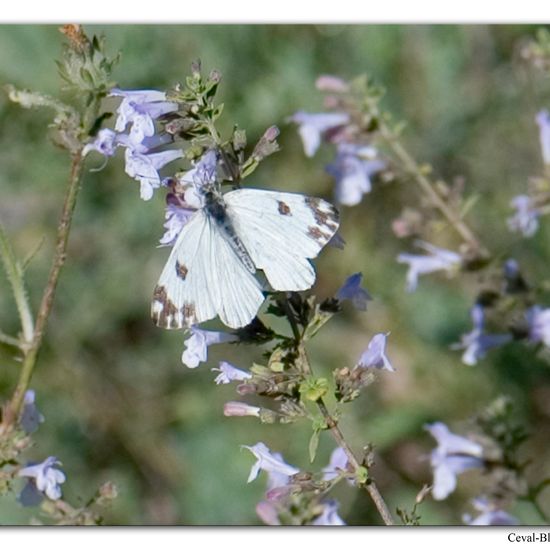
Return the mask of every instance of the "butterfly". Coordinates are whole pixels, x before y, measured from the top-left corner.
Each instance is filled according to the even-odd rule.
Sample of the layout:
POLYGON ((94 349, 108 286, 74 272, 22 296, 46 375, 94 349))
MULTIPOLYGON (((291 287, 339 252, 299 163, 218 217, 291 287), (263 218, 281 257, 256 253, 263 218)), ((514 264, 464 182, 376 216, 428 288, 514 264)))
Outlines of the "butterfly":
POLYGON ((309 259, 315 258, 337 231, 339 224, 337 208, 325 200, 300 194, 245 188, 238 189, 222 194, 218 185, 209 184, 199 187, 202 205, 191 217, 178 236, 154 291, 151 312, 154 322, 160 327, 168 329, 187 328, 218 316, 227 327, 236 328, 244 327, 253 320, 264 300, 263 288, 256 276, 257 270, 262 270, 271 287, 277 291, 302 291, 310 288, 315 280, 315 271, 309 259))

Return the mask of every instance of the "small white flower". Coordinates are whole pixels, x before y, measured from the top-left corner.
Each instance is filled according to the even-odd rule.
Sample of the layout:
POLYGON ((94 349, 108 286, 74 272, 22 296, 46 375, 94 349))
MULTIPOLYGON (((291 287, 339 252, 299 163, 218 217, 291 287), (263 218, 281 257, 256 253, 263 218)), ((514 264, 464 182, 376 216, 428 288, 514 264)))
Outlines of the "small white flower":
POLYGON ((389 333, 380 333, 373 336, 366 349, 361 356, 359 360, 358 366, 362 368, 374 368, 386 370, 393 372, 395 371, 385 352, 386 340, 389 333))
POLYGON ((451 433, 447 426, 441 422, 437 422, 424 426, 437 441, 438 445, 432 452, 430 460, 434 475, 434 480, 432 493, 435 500, 443 500, 455 490, 457 483, 457 476, 466 470, 483 467, 484 463, 482 459, 483 449, 481 445, 464 437, 451 433))
POLYGON ((303 145, 306 156, 311 157, 315 154, 321 142, 322 135, 329 130, 349 123, 349 115, 345 113, 317 113, 313 114, 300 111, 295 114, 289 119, 299 125, 299 132, 303 145))
POLYGON ((421 241, 417 241, 417 246, 429 252, 429 255, 417 255, 404 253, 399 255, 396 260, 400 263, 409 263, 409 270, 407 274, 407 292, 414 292, 417 287, 419 275, 430 273, 441 270, 451 272, 460 266, 461 260, 461 256, 454 252, 436 247, 428 243, 421 241))
POLYGON ((264 443, 260 442, 252 446, 241 446, 252 452, 257 459, 257 462, 252 466, 250 474, 247 481, 249 483, 257 478, 261 469, 269 473, 281 474, 285 476, 289 476, 297 474, 300 470, 288 464, 283 461, 281 455, 272 453, 264 443))
POLYGON ((208 346, 223 343, 230 342, 238 340, 238 337, 224 332, 210 331, 199 329, 198 327, 192 326, 190 329, 191 336, 184 341, 186 348, 182 355, 182 361, 188 368, 196 368, 202 362, 207 361, 208 346))
POLYGON ((235 367, 227 362, 223 361, 219 363, 219 368, 211 368, 212 371, 221 373, 215 378, 215 384, 228 384, 234 381, 241 381, 246 380, 252 378, 252 375, 248 372, 242 370, 235 367))

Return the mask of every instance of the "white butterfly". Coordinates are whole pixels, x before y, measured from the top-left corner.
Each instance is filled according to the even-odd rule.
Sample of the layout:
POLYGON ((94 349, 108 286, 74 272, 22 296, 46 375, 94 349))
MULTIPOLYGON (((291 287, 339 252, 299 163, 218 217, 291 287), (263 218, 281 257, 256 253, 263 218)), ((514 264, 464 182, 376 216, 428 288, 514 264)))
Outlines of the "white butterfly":
POLYGON ((333 236, 339 227, 338 213, 335 207, 324 200, 299 194, 252 189, 237 189, 222 195, 217 183, 209 183, 196 188, 201 198, 202 207, 194 213, 179 234, 155 289, 152 304, 152 318, 158 326, 169 329, 178 329, 201 323, 218 316, 224 324, 232 328, 244 327, 251 322, 264 300, 261 284, 255 276, 256 270, 262 270, 272 288, 278 291, 299 291, 309 289, 315 281, 315 271, 309 259, 314 258, 333 236))

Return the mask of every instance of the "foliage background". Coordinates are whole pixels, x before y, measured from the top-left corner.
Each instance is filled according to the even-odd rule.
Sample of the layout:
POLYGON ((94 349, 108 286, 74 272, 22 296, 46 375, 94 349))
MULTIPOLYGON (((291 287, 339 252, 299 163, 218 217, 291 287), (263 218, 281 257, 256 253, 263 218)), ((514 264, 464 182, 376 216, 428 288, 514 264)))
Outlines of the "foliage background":
MULTIPOLYGON (((232 387, 214 387, 211 369, 221 358, 246 368, 261 352, 237 346, 212 348, 208 364, 191 371, 180 364, 183 336, 155 328, 148 317, 151 292, 168 253, 155 247, 162 233, 163 203, 160 193, 148 204, 139 199, 137 183, 125 176, 120 156, 100 171, 86 174, 55 307, 32 386, 46 421, 37 434, 36 460, 53 454, 62 460, 68 479, 63 488, 68 500, 86 502, 99 484, 109 479, 118 484, 120 496, 106 516, 106 524, 257 525, 254 508, 264 492, 264 479, 245 484, 254 457, 238 446, 262 441, 283 454, 287 461, 307 470, 307 426, 264 426, 249 418, 223 418, 223 402, 236 398, 232 387)), ((496 252, 515 256, 532 279, 544 280, 550 258, 550 230, 546 224, 527 242, 505 230, 511 196, 525 191, 528 177, 542 171, 534 113, 550 105, 549 85, 518 62, 518 48, 536 29, 528 26, 341 26, 211 25, 177 26, 113 25, 86 27, 88 33, 105 33, 110 52, 123 51, 114 75, 121 88, 165 88, 184 78, 193 59, 200 58, 205 69, 218 68, 223 74, 221 93, 227 131, 237 121, 254 142, 271 123, 281 126, 282 152, 263 163, 251 181, 255 186, 331 196, 333 183, 323 169, 333 152, 326 147, 313 159, 305 159, 295 128, 284 120, 298 109, 315 112, 323 106, 313 84, 318 74, 329 73, 349 78, 366 71, 387 88, 386 106, 408 122, 404 140, 419 158, 429 161, 443 178, 464 177, 468 193, 479 195, 470 218, 479 234, 496 252)), ((548 362, 518 343, 494 352, 475 368, 461 365, 460 354, 447 348, 471 327, 468 312, 474 298, 477 281, 471 276, 460 283, 436 275, 423 279, 414 295, 404 293, 405 267, 395 262, 395 256, 410 244, 396 240, 390 229, 402 203, 417 201, 412 183, 378 184, 359 206, 344 209, 342 231, 347 244, 345 250, 327 249, 318 261, 317 295, 331 296, 349 274, 362 270, 367 288, 375 298, 365 315, 345 310, 313 344, 312 354, 317 370, 328 374, 335 366, 352 366, 374 332, 391 331, 388 353, 399 372, 385 375, 349 408, 343 428, 355 449, 372 440, 379 455, 374 475, 391 508, 410 506, 422 484, 431 481, 427 455, 434 445, 422 424, 440 419, 459 432, 467 420, 501 393, 511 396, 532 437, 524 452, 536 460, 535 475, 550 474, 550 370, 548 362)), ((35 304, 47 276, 60 203, 68 171, 68 159, 46 139, 49 112, 25 111, 9 103, 4 93, 0 98, 0 215, 21 257, 43 242, 28 271, 29 288, 35 304)), ((59 84, 53 59, 59 57, 61 36, 53 25, 0 26, 0 82, 57 94, 59 84)), ((457 491, 445 502, 428 501, 421 509, 424 524, 459 524, 480 481, 477 472, 463 475, 457 491)), ((344 486, 334 494, 341 502, 341 514, 349 524, 371 524, 379 521, 368 498, 344 486)), ((9 349, 0 346, 0 396, 9 396, 18 372, 9 349)), ((0 284, 0 324, 6 332, 16 332, 16 315, 4 277, 0 284)), ((0 501, 2 524, 27 523, 32 513, 6 498, 0 501)), ((314 468, 324 467, 334 446, 325 433, 314 468)), ((526 524, 540 521, 529 506, 518 506, 512 511, 526 524)), ((98 167, 102 159, 93 157, 87 166, 98 167)))

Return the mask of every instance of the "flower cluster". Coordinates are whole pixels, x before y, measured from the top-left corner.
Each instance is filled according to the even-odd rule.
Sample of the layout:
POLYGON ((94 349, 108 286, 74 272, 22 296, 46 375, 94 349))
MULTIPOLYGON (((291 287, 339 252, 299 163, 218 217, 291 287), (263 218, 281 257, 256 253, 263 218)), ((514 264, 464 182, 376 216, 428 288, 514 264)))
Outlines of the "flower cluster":
POLYGON ((298 125, 298 131, 301 138, 306 156, 310 157, 314 156, 323 140, 336 146, 336 158, 326 166, 326 170, 335 180, 335 189, 334 193, 337 203, 347 206, 353 206, 360 203, 364 195, 370 192, 372 188, 372 178, 386 168, 386 162, 380 159, 377 149, 365 141, 363 136, 358 134, 353 118, 345 109, 345 101, 338 97, 341 93, 344 97, 349 91, 349 86, 344 81, 332 76, 325 75, 318 79, 317 86, 319 90, 333 94, 327 98, 329 104, 334 104, 337 112, 317 113, 297 112, 288 119, 298 125))
POLYGON ((99 131, 96 138, 84 148, 83 153, 95 151, 106 157, 110 157, 114 155, 118 146, 125 147, 125 170, 128 175, 140 183, 140 195, 143 200, 151 200, 154 190, 161 186, 162 181, 159 171, 167 164, 183 156, 183 151, 179 149, 159 150, 165 145, 173 141, 172 135, 165 133, 155 134, 155 120, 168 114, 177 111, 178 107, 177 103, 166 101, 166 93, 154 90, 129 90, 112 89, 110 95, 114 97, 121 97, 122 101, 117 109, 117 118, 115 124, 115 130, 104 128, 99 131))
POLYGON ((311 474, 301 473, 299 469, 286 463, 280 453, 273 453, 264 443, 260 442, 252 446, 242 446, 252 452, 257 459, 252 467, 248 480, 250 482, 256 479, 261 471, 265 471, 268 475, 265 499, 259 503, 256 508, 257 515, 266 525, 281 525, 283 520, 286 524, 326 526, 346 525, 338 513, 338 503, 332 499, 327 499, 317 496, 320 489, 328 490, 335 479, 340 476, 341 465, 344 469, 346 464, 342 457, 342 449, 337 449, 333 453, 329 465, 323 469, 324 473, 321 480, 316 481, 311 474))

